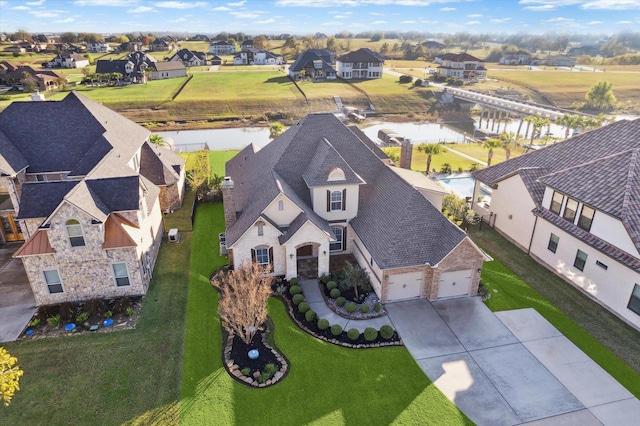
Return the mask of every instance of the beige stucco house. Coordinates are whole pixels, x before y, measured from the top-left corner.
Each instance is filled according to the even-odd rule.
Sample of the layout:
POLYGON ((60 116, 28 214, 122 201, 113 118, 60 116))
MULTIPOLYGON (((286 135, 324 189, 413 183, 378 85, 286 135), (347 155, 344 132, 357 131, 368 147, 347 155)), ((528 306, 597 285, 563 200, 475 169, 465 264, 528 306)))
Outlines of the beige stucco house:
POLYGON ((178 208, 182 202, 185 176, 184 161, 174 152, 149 144, 150 132, 142 127, 76 92, 71 92, 63 101, 14 102, 0 114, 0 189, 3 223, 2 241, 25 241, 14 256, 22 259, 36 300, 37 305, 128 295, 142 295, 146 293, 163 234, 162 210, 178 208))
POLYGON ((630 324, 640 330, 640 119, 619 121, 601 128, 589 131, 566 140, 476 172, 475 177, 474 209, 502 234, 527 253, 630 324), (490 203, 478 201, 480 182, 492 188, 490 203))
POLYGON ((421 297, 432 299, 476 294, 484 255, 462 230, 445 218, 426 196, 436 197, 438 193, 393 171, 387 156, 356 127, 347 127, 332 114, 310 114, 262 149, 250 145, 227 163, 223 192, 226 228, 226 244, 231 265, 238 266, 248 261, 272 265, 274 274, 284 276, 288 279, 298 276, 300 262, 311 263, 315 268, 314 277, 329 273, 329 260, 333 255, 350 253, 369 274, 375 290, 383 302, 421 297))

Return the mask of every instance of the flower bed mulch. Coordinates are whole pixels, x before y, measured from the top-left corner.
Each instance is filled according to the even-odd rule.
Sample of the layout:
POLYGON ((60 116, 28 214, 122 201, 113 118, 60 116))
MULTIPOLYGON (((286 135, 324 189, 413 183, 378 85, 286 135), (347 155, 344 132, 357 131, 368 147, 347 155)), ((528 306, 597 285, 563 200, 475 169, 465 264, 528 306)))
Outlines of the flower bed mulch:
POLYGON ((356 303, 358 309, 352 313, 347 312, 346 307, 346 303, 343 307, 338 306, 336 300, 330 297, 330 292, 322 281, 318 281, 321 293, 327 306, 336 314, 347 319, 352 319, 357 320, 377 318, 388 314, 380 302, 378 296, 373 292, 369 293, 360 297, 363 302, 355 302, 355 292, 352 288, 342 291, 341 292, 341 296, 347 300, 347 303, 351 302, 356 303), (369 311, 363 314, 360 310, 360 305, 365 304, 369 306, 369 311), (374 307, 377 302, 380 306, 380 311, 376 312, 374 307))

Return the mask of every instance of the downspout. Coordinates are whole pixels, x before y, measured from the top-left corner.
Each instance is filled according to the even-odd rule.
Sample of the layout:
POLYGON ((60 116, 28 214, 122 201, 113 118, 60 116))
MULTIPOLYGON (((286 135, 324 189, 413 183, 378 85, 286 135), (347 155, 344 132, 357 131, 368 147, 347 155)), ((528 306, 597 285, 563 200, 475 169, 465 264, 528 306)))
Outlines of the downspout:
POLYGON ((527 251, 527 255, 530 255, 531 247, 532 247, 532 243, 535 233, 538 217, 536 214, 535 218, 534 225, 531 236, 529 246, 527 251))

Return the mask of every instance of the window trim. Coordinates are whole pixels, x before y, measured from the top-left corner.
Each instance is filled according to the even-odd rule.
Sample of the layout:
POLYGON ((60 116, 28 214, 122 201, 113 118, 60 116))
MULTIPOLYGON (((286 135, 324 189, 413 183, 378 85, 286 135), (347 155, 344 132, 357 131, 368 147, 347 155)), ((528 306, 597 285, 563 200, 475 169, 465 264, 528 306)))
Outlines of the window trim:
POLYGON ((86 244, 83 227, 79 220, 73 218, 66 220, 65 225, 68 239, 69 243, 72 248, 77 247, 85 247, 86 244), (72 235, 70 231, 70 227, 75 230, 75 229, 79 229, 79 235, 72 235), (79 243, 81 238, 81 244, 75 243, 73 239, 78 239, 79 243))
POLYGON ((273 265, 273 248, 265 245, 261 245, 255 247, 251 249, 251 257, 252 261, 263 267, 270 265, 273 265), (258 250, 266 250, 267 256, 267 263, 259 262, 258 259, 258 250))
POLYGON ((342 191, 338 190, 332 190, 334 191, 330 191, 330 210, 331 212, 335 211, 339 211, 343 210, 342 206, 343 202, 342 191), (336 196, 334 199, 334 195, 336 196))
POLYGON ((337 241, 329 243, 329 249, 330 253, 346 251, 346 239, 345 241, 346 233, 346 228, 342 226, 330 226, 330 228, 334 234, 337 241), (337 236, 334 231, 338 229, 340 230, 340 239, 338 240, 337 236), (332 246, 335 247, 339 244, 339 248, 332 248, 332 246))
POLYGON ((112 268, 111 267, 112 271, 115 285, 119 288, 122 287, 127 287, 131 286, 131 278, 129 273, 128 266, 126 262, 115 262, 111 264, 112 268), (119 279, 125 278, 125 276, 120 275, 119 277, 117 274, 116 269, 116 265, 124 265, 126 274, 127 283, 125 284, 120 284, 118 280, 119 279))
POLYGON ((43 270, 42 273, 45 285, 47 288, 49 294, 60 294, 65 292, 60 273, 58 269, 53 269, 49 270, 43 270), (58 282, 50 283, 48 281, 46 272, 55 272, 57 276, 58 280, 58 282), (52 286, 60 286, 60 291, 51 292, 51 288, 52 286))
POLYGON ((548 244, 547 249, 553 253, 556 253, 559 242, 559 236, 556 235, 552 233, 550 235, 548 244))
POLYGON ((564 219, 574 224, 578 213, 579 204, 578 200, 575 199, 570 197, 567 197, 567 198, 562 216, 564 219), (575 209, 570 209, 569 206, 570 203, 575 203, 575 209), (573 216, 572 217, 568 216, 568 212, 573 212, 573 216))
POLYGON ((640 285, 636 284, 635 284, 630 297, 627 307, 628 309, 637 314, 640 315, 640 285))
POLYGON ((579 249, 578 249, 576 253, 576 256, 574 260, 573 266, 577 269, 583 272, 588 258, 588 254, 579 249), (583 260, 580 256, 581 253, 585 255, 583 260), (581 264, 579 263, 582 262, 581 264))
POLYGON ((562 210, 562 206, 564 201, 564 195, 558 191, 554 191, 552 196, 551 203, 549 209, 552 212, 558 215, 559 215, 562 210), (554 199, 556 198, 556 194, 560 197, 560 201, 558 202, 554 199), (554 203, 558 206, 556 211, 554 208, 554 203))

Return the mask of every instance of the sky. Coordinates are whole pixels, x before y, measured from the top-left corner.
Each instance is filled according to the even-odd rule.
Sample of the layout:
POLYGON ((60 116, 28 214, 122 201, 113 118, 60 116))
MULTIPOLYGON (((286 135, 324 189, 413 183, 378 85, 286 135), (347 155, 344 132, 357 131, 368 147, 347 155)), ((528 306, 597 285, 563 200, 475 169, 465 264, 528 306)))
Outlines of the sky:
POLYGON ((640 0, 235 0, 188 1, 184 0, 0 0, 0 32, 14 32, 21 28, 33 33, 88 32, 107 34, 162 32, 216 34, 223 31, 233 33, 242 32, 250 35, 267 34, 286 34, 307 35, 319 32, 331 35, 344 31, 355 33, 367 31, 414 31, 438 33, 468 32, 473 33, 582 33, 611 34, 626 30, 637 31, 640 26, 640 0))

